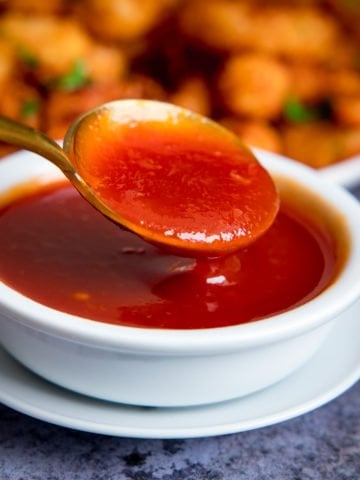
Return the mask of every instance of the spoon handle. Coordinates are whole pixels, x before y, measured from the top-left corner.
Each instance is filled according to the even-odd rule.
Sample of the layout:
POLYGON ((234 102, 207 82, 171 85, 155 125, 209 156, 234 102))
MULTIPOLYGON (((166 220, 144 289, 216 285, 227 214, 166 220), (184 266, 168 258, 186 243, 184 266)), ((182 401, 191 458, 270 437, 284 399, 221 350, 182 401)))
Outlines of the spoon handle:
POLYGON ((40 132, 30 127, 0 115, 0 141, 29 150, 46 158, 52 162, 66 174, 74 175, 74 169, 65 153, 57 143, 40 132))
POLYGON ((116 215, 104 204, 99 200, 92 190, 77 173, 67 156, 64 150, 54 141, 42 133, 30 127, 0 115, 0 140, 9 144, 14 145, 33 152, 49 160, 61 170, 65 174, 80 193, 85 198, 96 208, 106 216, 118 223, 116 215))

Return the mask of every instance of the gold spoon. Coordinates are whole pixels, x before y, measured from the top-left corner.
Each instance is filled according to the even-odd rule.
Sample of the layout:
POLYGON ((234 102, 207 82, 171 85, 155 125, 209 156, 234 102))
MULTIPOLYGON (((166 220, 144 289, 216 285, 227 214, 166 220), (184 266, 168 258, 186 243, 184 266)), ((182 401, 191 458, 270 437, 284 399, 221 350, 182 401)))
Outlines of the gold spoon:
MULTIPOLYGON (((0 140, 36 153, 49 160, 59 168, 87 201, 108 218, 151 242, 172 248, 181 254, 214 256, 228 253, 251 243, 271 225, 278 210, 278 197, 272 180, 249 151, 242 144, 236 136, 211 120, 182 108, 167 103, 145 100, 121 100, 102 105, 84 114, 71 125, 65 136, 63 148, 47 136, 29 127, 4 117, 0 117, 0 140), (210 231, 214 224, 223 220, 223 211, 216 212, 216 206, 209 214, 209 220, 205 219, 201 229, 197 230, 197 225, 193 223, 187 231, 174 231, 171 221, 176 219, 176 213, 181 220, 182 212, 180 208, 172 216, 167 211, 165 223, 159 215, 157 230, 151 228, 151 214, 157 214, 163 205, 158 204, 155 209, 148 210, 148 204, 144 204, 144 214, 140 209, 142 218, 132 217, 132 205, 125 210, 115 209, 110 201, 99 193, 98 184, 102 179, 95 179, 86 164, 92 155, 92 144, 101 150, 101 139, 105 138, 110 141, 115 137, 123 152, 128 148, 126 142, 122 145, 119 141, 127 130, 136 129, 138 125, 150 124, 150 129, 171 126, 177 132, 183 128, 188 128, 194 134, 194 138, 216 138, 230 147, 240 159, 230 172, 229 184, 234 189, 233 182, 239 182, 239 190, 247 188, 246 184, 253 182, 251 188, 257 188, 256 195, 263 195, 263 190, 268 193, 263 211, 252 215, 257 223, 252 232, 252 223, 246 223, 249 216, 249 205, 245 205, 244 226, 241 219, 228 230, 216 232, 210 231), (257 177, 251 178, 252 173, 238 174, 236 170, 242 162, 246 167, 251 164, 250 172, 257 168, 262 180, 262 189, 256 187, 257 177)), ((207 195, 215 194, 217 178, 203 178, 202 174, 192 180, 204 186, 208 180, 215 186, 207 195)), ((144 185, 148 180, 146 167, 141 170, 142 150, 139 166, 135 163, 135 171, 143 176, 141 180, 144 185)), ((194 211, 203 204, 201 196, 192 198, 190 206, 194 211)), ((210 166, 205 157, 202 167, 205 176, 210 166)), ((134 150, 143 148, 140 141, 130 146, 134 150)), ((219 167, 222 160, 214 157, 211 162, 218 162, 219 167)), ((242 206, 240 202, 233 211, 240 211, 242 206)), ((227 195, 227 184, 225 183, 224 191, 221 195, 227 195)), ((161 181, 167 183, 166 174, 161 181)), ((182 169, 182 159, 177 165, 182 169)), ((191 174, 191 159, 188 165, 191 174)), ((154 174, 159 165, 155 165, 154 174)), ((143 197, 145 192, 139 192, 143 197)), ((154 198, 150 199, 149 206, 154 198)), ((104 177, 108 176, 106 171, 104 177)))

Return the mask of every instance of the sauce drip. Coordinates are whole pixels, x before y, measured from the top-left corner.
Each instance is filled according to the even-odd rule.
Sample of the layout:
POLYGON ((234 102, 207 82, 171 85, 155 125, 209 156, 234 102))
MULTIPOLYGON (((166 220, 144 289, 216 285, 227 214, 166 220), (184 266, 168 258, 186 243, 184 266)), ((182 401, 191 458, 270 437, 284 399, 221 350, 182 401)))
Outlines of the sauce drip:
POLYGON ((285 201, 274 223, 258 241, 246 248, 229 255, 215 259, 200 258, 196 260, 169 254, 128 231, 122 230, 107 220, 78 195, 72 186, 65 184, 53 185, 21 199, 0 210, 0 280, 26 296, 55 309, 102 322, 139 327, 181 329, 210 328, 250 322, 291 308, 313 297, 327 286, 334 274, 336 260, 333 246, 324 231, 305 220, 294 208, 288 209, 285 201))
POLYGON ((234 251, 254 241, 269 228, 275 217, 279 206, 278 196, 273 181, 268 173, 234 135, 206 120, 196 121, 182 112, 159 121, 129 121, 125 116, 125 123, 121 123, 117 115, 106 110, 96 116, 82 122, 69 156, 77 171, 101 201, 121 218, 121 223, 150 241, 166 245, 188 254, 215 256, 234 251))

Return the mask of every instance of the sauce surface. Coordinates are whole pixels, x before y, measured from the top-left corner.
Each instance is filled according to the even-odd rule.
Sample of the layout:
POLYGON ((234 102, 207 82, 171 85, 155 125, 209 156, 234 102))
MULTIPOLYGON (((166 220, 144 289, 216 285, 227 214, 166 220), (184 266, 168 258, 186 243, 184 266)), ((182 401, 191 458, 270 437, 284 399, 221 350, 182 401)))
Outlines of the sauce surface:
POLYGON ((286 310, 313 297, 327 286, 334 274, 336 259, 332 243, 325 232, 306 221, 293 209, 282 206, 276 220, 267 232, 251 246, 230 255, 216 259, 193 259, 171 255, 144 241, 139 237, 112 224, 94 209, 67 183, 53 185, 21 199, 0 210, 0 280, 21 293, 43 304, 61 311, 103 322, 140 327, 182 329, 207 328, 238 324, 255 320, 286 310))
POLYGON ((204 119, 194 121, 193 116, 181 112, 160 121, 148 120, 120 120, 116 112, 106 110, 102 113, 83 122, 76 133, 76 144, 70 152, 70 158, 77 171, 104 204, 121 217, 123 225, 154 242, 163 243, 180 250, 202 252, 206 255, 212 256, 237 249, 256 240, 273 222, 279 207, 279 201, 275 186, 268 173, 234 135, 204 119))

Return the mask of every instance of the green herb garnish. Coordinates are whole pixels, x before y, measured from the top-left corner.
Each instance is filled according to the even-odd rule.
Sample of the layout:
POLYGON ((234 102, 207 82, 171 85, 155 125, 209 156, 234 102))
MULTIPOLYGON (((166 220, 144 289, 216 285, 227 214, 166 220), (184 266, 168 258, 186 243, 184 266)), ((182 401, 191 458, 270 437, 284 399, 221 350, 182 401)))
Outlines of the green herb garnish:
POLYGON ((297 123, 305 123, 318 120, 323 120, 328 119, 332 117, 332 107, 330 99, 324 99, 320 102, 315 105, 305 105, 297 99, 292 97, 287 100, 284 105, 283 112, 284 117, 288 122, 297 123))
POLYGON ((74 64, 71 70, 66 74, 58 79, 56 83, 56 86, 61 89, 69 92, 77 90, 83 87, 89 83, 89 78, 87 72, 85 61, 79 58, 74 64))
POLYGON ((40 63, 38 58, 30 51, 23 47, 18 46, 17 50, 17 54, 22 63, 27 67, 31 69, 34 69, 38 67, 40 63))
POLYGON ((26 120, 28 120, 34 117, 38 112, 40 108, 40 101, 36 98, 31 98, 33 99, 28 99, 23 102, 20 113, 22 118, 26 120))
POLYGON ((316 120, 319 116, 317 109, 312 107, 307 106, 303 104, 295 98, 292 98, 287 100, 284 106, 284 111, 283 109, 285 119, 291 122, 296 123, 304 123, 316 120))

